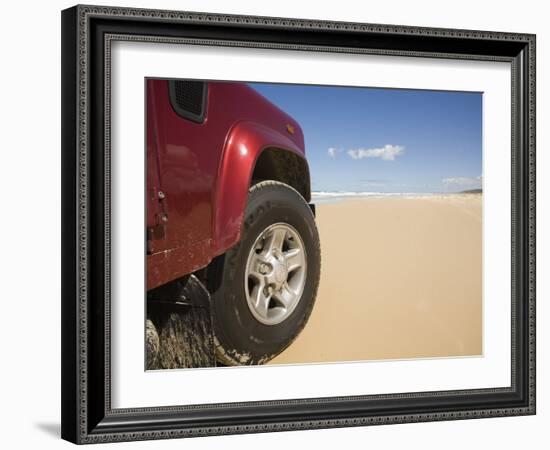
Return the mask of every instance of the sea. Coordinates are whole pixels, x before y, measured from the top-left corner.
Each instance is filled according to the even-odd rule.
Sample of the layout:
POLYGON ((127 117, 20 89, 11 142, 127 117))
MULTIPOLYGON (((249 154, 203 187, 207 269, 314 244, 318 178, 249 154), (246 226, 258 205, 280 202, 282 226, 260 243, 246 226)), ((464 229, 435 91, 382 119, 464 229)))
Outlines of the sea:
POLYGON ((367 198, 388 198, 392 197, 407 198, 416 198, 437 196, 446 195, 441 193, 410 193, 406 192, 402 193, 367 192, 343 192, 337 191, 333 192, 319 191, 313 191, 311 202, 317 204, 336 203, 345 200, 367 198))

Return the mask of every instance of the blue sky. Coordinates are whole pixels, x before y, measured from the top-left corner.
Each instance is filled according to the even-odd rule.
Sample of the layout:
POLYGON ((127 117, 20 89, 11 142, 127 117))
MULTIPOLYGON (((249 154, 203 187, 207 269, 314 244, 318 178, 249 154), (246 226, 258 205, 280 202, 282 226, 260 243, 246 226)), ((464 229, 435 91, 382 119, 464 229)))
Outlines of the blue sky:
POLYGON ((251 86, 297 120, 303 129, 314 191, 395 192, 453 192, 481 187, 482 169, 482 93, 343 87, 250 83, 251 86))

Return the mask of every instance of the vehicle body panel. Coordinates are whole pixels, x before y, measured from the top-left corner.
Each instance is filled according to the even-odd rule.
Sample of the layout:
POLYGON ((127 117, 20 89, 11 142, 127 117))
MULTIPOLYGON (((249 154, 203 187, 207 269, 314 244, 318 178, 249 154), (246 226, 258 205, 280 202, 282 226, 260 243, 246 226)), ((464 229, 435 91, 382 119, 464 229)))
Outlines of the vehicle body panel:
POLYGON ((212 251, 218 255, 237 243, 239 239, 241 226, 253 169, 262 151, 274 147, 283 151, 288 151, 298 154, 303 154, 295 143, 286 137, 259 123, 243 121, 237 124, 230 132, 218 176, 214 201, 216 208, 214 215, 212 251))
POLYGON ((174 111, 170 102, 168 80, 148 79, 146 83, 147 101, 147 211, 146 216, 147 238, 147 287, 151 289, 206 266, 211 260, 238 242, 252 174, 257 160, 263 150, 276 148, 281 151, 291 152, 304 159, 304 138, 300 127, 293 119, 244 83, 208 82, 205 119, 201 124, 183 118, 174 111))

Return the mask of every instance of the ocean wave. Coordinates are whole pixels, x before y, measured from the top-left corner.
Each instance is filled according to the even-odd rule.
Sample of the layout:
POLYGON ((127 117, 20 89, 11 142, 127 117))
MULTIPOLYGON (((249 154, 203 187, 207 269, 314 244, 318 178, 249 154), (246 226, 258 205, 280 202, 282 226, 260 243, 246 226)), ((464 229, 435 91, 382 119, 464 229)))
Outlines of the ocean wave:
POLYGON ((313 191, 312 194, 312 198, 327 198, 350 197, 368 197, 377 196, 381 197, 390 196, 424 196, 441 195, 434 193, 423 193, 401 192, 395 192, 391 193, 383 192, 343 192, 313 191))
POLYGON ((333 191, 314 191, 311 196, 311 202, 319 204, 334 203, 347 200, 358 199, 365 199, 369 198, 373 199, 394 198, 412 199, 444 197, 450 195, 443 193, 424 193, 402 192, 395 192, 391 193, 383 192, 355 192, 351 191, 349 192, 341 191, 343 192, 333 191))

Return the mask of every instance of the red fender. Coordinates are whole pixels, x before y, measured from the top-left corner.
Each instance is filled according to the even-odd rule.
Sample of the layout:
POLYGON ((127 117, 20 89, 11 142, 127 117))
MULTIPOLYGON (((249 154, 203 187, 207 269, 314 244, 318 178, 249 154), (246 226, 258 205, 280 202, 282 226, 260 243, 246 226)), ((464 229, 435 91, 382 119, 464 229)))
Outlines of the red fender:
POLYGON ((235 125, 231 130, 226 141, 218 172, 217 183, 215 189, 213 224, 212 254, 217 255, 222 254, 228 249, 236 244, 240 238, 241 229, 252 175, 257 161, 262 151, 272 148, 289 151, 296 154, 303 159, 305 154, 290 138, 258 123, 243 121, 235 125))

